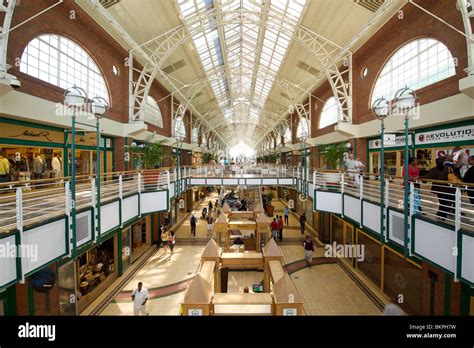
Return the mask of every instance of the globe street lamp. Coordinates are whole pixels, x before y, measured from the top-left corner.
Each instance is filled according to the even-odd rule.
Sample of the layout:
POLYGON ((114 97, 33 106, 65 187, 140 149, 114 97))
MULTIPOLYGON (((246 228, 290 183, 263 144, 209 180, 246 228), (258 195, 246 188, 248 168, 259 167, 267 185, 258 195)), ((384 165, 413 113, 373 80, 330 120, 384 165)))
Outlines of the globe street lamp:
POLYGON ((380 218, 380 228, 381 242, 384 243, 384 228, 385 206, 385 201, 384 197, 385 193, 385 163, 384 152, 385 148, 384 144, 385 130, 384 122, 385 118, 389 116, 391 112, 390 106, 390 102, 384 98, 380 98, 375 100, 372 106, 372 112, 375 117, 381 121, 381 154, 380 177, 381 188, 380 193, 380 203, 381 207, 380 218))
POLYGON ((82 109, 86 103, 87 99, 87 94, 84 89, 74 86, 65 91, 64 96, 64 104, 72 110, 71 145, 71 194, 71 219, 70 228, 72 237, 71 240, 72 247, 71 254, 72 258, 75 258, 76 254, 76 193, 75 187, 76 181, 75 174, 75 134, 76 112, 82 109))
POLYGON ((396 92, 393 104, 393 109, 404 115, 405 135, 405 146, 404 169, 404 201, 405 205, 404 214, 404 247, 405 256, 409 256, 408 245, 409 240, 408 231, 409 227, 408 214, 408 205, 409 187, 410 189, 408 178, 409 149, 409 116, 411 111, 416 107, 418 99, 415 92, 407 87, 405 87, 396 92))
POLYGON ((104 98, 100 97, 96 97, 91 100, 91 110, 96 120, 96 188, 97 192, 96 197, 96 206, 97 224, 96 228, 98 241, 100 242, 100 238, 101 216, 101 209, 100 205, 101 193, 100 178, 101 180, 100 163, 101 152, 100 149, 100 119, 104 117, 109 110, 109 104, 104 98))

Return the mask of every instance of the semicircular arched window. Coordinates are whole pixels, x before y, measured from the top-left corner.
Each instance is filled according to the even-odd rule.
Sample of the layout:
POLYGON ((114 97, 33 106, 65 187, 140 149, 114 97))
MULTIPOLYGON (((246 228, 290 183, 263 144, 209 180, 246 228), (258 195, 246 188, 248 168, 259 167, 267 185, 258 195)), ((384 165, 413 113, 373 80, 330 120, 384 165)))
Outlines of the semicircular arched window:
POLYGON ((198 143, 199 137, 199 129, 198 127, 194 127, 192 128, 191 137, 191 143, 196 144, 198 143))
POLYGON ((174 126, 174 136, 175 138, 184 139, 186 138, 186 130, 184 122, 182 117, 180 116, 176 118, 174 126))
POLYGON ((301 117, 297 129, 297 134, 296 132, 297 138, 297 139, 301 141, 301 139, 307 139, 310 137, 309 128, 309 124, 308 120, 304 117, 301 117))
POLYGON ((379 98, 383 97, 391 101, 398 90, 402 88, 407 87, 416 90, 447 78, 456 74, 455 67, 455 62, 448 48, 441 42, 437 40, 429 38, 424 38, 412 41, 406 44, 396 51, 384 66, 379 75, 376 81, 373 92, 371 102, 372 103, 379 98))
POLYGON ((163 128, 163 120, 161 112, 159 105, 156 100, 152 97, 148 95, 144 106, 142 109, 142 119, 146 122, 154 125, 158 127, 163 128))
POLYGON ((84 89, 90 98, 97 97, 102 97, 109 102, 109 93, 103 75, 90 55, 81 47, 73 41, 65 37, 54 34, 46 34, 37 37, 30 41, 23 53, 20 62, 20 71, 24 73, 64 89, 70 88, 75 85, 84 89))
POLYGON ((292 133, 290 128, 288 126, 285 131, 284 137, 284 141, 285 145, 293 143, 292 142, 292 133))
POLYGON ((319 122, 319 127, 320 129, 336 123, 338 122, 339 118, 339 114, 340 110, 338 106, 338 102, 335 97, 330 97, 326 102, 321 113, 320 119, 319 122))

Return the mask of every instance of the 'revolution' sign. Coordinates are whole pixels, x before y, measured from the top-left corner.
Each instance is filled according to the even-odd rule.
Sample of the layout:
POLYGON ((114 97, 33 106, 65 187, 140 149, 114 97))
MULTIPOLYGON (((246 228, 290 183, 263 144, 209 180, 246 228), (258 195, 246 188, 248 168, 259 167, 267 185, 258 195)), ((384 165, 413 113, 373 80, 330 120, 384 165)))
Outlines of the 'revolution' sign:
POLYGON ((433 131, 424 132, 416 134, 415 139, 415 144, 420 145, 442 143, 458 141, 465 141, 474 140, 474 125, 470 125, 468 126, 458 127, 454 128, 444 129, 433 131))

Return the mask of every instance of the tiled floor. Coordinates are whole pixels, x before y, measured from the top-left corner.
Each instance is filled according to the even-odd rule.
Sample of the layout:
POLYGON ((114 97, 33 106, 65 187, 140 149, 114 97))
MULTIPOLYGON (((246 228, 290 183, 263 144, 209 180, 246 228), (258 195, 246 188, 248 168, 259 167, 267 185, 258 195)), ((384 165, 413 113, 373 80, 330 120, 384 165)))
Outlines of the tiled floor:
POLYGON ((375 305, 349 277, 344 272, 337 264, 313 266, 294 273, 290 276, 304 299, 304 308, 306 315, 381 315, 380 311, 375 305))
MULTIPOLYGON (((156 254, 150 258, 144 266, 127 284, 122 290, 121 294, 115 298, 113 302, 109 304, 101 314, 104 315, 131 315, 133 312, 132 303, 128 293, 123 293, 132 291, 136 288, 137 284, 141 281, 144 287, 148 288, 150 294, 154 289, 175 284, 191 278, 197 273, 203 246, 180 245, 178 240, 172 258, 168 252, 165 256, 162 248, 156 254)), ((180 304, 185 292, 181 292, 175 295, 155 298, 150 298, 148 304, 148 309, 151 315, 164 315, 173 314, 178 315, 180 304)), ((173 286, 168 290, 173 293, 173 286)))
MULTIPOLYGON (((133 311, 130 293, 140 280, 149 289, 150 297, 148 304, 149 315, 179 315, 180 305, 183 300, 186 288, 190 280, 198 270, 201 255, 204 245, 189 245, 189 239, 206 240, 206 222, 199 219, 203 207, 208 204, 209 198, 214 202, 217 195, 212 193, 211 196, 200 204, 194 212, 198 220, 196 237, 192 237, 190 233, 189 219, 185 220, 182 225, 175 229, 177 236, 177 241, 174 254, 170 259, 169 254, 165 255, 163 249, 158 250, 131 279, 122 290, 104 310, 101 315, 131 315, 133 311)), ((307 315, 379 315, 380 311, 366 295, 337 264, 324 264, 302 269, 291 274, 293 280, 304 299, 304 308, 307 315)), ((295 244, 281 244, 284 257, 284 263, 289 264, 304 258, 304 253, 299 225, 298 216, 291 214, 290 219, 290 229, 284 230, 284 238, 290 239, 295 244)), ((228 292, 241 292, 246 285, 251 289, 252 284, 259 282, 263 279, 263 272, 248 271, 250 272, 229 272, 228 292)), ((283 211, 283 204, 275 199, 276 213, 280 215, 283 211)), ((315 258, 324 256, 324 249, 317 247, 314 253, 315 258)))

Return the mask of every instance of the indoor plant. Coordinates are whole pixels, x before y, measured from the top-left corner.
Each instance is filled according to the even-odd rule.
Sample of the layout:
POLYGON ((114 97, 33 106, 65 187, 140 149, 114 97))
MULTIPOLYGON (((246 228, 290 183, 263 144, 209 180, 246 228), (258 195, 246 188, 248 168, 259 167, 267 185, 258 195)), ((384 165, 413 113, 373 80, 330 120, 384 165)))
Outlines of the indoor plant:
POLYGON ((273 199, 275 198, 273 191, 270 191, 267 195, 266 193, 265 205, 265 209, 267 213, 268 216, 271 217, 274 215, 274 209, 275 207, 271 204, 273 199))

